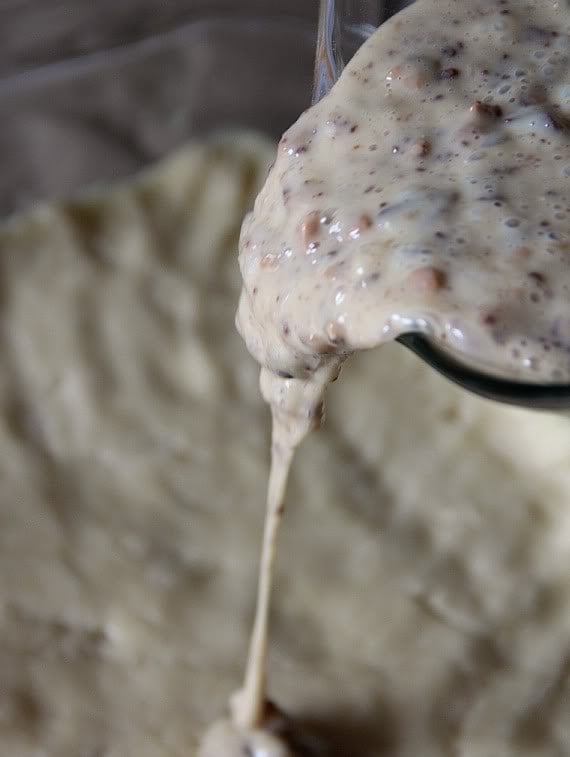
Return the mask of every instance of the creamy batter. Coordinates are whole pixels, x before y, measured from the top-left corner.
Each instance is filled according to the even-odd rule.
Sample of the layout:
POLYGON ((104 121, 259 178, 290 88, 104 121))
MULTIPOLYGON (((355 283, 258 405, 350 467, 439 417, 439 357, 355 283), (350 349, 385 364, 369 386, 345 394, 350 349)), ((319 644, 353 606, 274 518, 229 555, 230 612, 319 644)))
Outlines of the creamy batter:
POLYGON ((302 378, 327 361, 385 342, 406 331, 422 331, 470 361, 499 373, 544 381, 570 381, 569 265, 570 173, 570 12, 565 2, 515 0, 420 0, 385 24, 357 53, 328 97, 302 116, 281 140, 275 166, 243 230, 240 256, 244 287, 238 320, 251 352, 272 372, 302 378))
MULTIPOLYGON (((283 460, 273 455, 271 480, 285 481, 294 449, 321 414, 324 390, 350 354, 377 346, 409 331, 420 331, 487 370, 537 381, 570 381, 570 234, 570 124, 567 104, 570 93, 570 14, 567 6, 555 0, 421 0, 385 25, 360 49, 329 96, 301 117, 283 137, 270 176, 241 232, 240 263, 244 284, 236 323, 250 350, 262 366, 261 389, 272 408, 275 440, 287 450, 283 460)), ((270 489, 258 609, 245 684, 232 720, 242 736, 218 740, 208 754, 262 753, 247 736, 263 726, 267 616, 271 569, 281 498, 270 489)))

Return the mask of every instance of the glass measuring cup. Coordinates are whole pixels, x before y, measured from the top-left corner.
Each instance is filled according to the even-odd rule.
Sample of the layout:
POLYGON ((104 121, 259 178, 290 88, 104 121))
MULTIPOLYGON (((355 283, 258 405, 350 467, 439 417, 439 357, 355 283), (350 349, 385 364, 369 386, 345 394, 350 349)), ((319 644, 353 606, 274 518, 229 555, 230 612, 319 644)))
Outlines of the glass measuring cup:
MULTIPOLYGON (((345 65, 360 46, 387 18, 411 4, 415 0, 321 0, 313 93, 313 104, 326 95, 340 75, 345 65)), ((466 364, 449 351, 445 351, 421 333, 407 333, 396 339, 440 373, 463 388, 482 397, 507 404, 523 406, 533 409, 566 410, 570 408, 570 384, 539 384, 497 376, 466 364)))

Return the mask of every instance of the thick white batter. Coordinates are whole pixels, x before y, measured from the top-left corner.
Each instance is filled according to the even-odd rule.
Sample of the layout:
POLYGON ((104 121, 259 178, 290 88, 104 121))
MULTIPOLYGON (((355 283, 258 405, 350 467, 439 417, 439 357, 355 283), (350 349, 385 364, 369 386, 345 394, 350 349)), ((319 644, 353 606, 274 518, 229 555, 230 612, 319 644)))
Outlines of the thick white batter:
MULTIPOLYGON (((324 390, 349 354, 379 345, 411 330, 422 331, 486 369, 539 381, 570 381, 570 191, 570 109, 570 10, 555 0, 421 0, 385 25, 359 50, 328 97, 301 117, 282 139, 273 169, 241 234, 240 263, 244 284, 236 323, 250 351, 262 365, 261 390, 274 411, 274 441, 293 437, 284 460, 273 457, 271 479, 285 480, 294 448, 321 415, 324 390)), ((245 686, 233 718, 243 740, 217 741, 209 754, 232 755, 244 750, 257 754, 246 733, 263 727, 267 615, 272 560, 262 559, 260 598, 245 686)), ((264 554, 273 554, 280 502, 269 495, 264 554)))
POLYGON ((504 374, 549 381, 570 379, 569 267, 570 223, 570 9, 557 0, 420 0, 379 29, 352 60, 329 96, 301 117, 282 139, 274 168, 243 231, 240 257, 244 286, 238 321, 251 352, 270 370, 301 378, 329 359, 380 344, 408 330, 418 330, 463 353, 465 358, 504 374))

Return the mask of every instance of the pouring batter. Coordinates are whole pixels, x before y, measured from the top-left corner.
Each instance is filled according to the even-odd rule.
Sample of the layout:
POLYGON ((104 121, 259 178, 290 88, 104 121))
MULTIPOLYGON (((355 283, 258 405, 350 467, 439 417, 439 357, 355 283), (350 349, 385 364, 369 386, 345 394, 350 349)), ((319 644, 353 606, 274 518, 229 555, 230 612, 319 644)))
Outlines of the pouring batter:
MULTIPOLYGON (((349 354, 382 344, 407 331, 421 331, 475 364, 500 374, 544 381, 570 381, 569 253, 570 99, 570 16, 566 4, 552 0, 420 0, 380 28, 352 60, 330 95, 309 111, 284 135, 270 176, 242 230, 239 259, 244 284, 236 323, 250 351, 262 366, 261 388, 274 416, 273 453, 258 610, 245 686, 235 703, 233 725, 223 725, 225 745, 209 736, 203 754, 238 754, 237 745, 255 755, 264 723, 265 671, 270 574, 285 482, 294 448, 320 419, 324 392, 349 354)), ((287 754, 286 747, 276 741, 264 754, 287 754)))

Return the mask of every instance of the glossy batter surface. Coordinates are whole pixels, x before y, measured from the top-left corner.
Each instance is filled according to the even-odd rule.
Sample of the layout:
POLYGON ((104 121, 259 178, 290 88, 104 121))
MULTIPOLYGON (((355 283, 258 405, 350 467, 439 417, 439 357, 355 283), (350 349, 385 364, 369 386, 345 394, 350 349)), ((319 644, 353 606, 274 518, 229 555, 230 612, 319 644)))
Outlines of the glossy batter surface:
POLYGON ((411 329, 424 332, 446 347, 460 352, 465 360, 497 373, 545 382, 570 380, 570 10, 566 3, 549 0, 420 0, 382 26, 354 57, 329 95, 301 117, 282 138, 273 170, 242 233, 240 258, 244 287, 238 323, 250 349, 262 365, 282 376, 307 377, 325 362, 383 343, 411 329))
MULTIPOLYGON (((570 195, 570 122, 566 113, 570 84, 570 9, 559 2, 510 0, 420 0, 377 31, 353 59, 330 94, 308 112, 283 136, 271 174, 242 230, 239 260, 244 283, 236 323, 249 349, 262 366, 261 389, 274 414, 273 438, 289 440, 286 465, 273 456, 271 478, 285 479, 293 450, 311 426, 319 425, 324 391, 349 354, 377 346, 409 331, 423 332, 485 370, 542 382, 570 381, 570 195)), ((278 503, 270 494, 261 568, 260 591, 246 679, 233 720, 239 728, 262 728, 266 691, 267 619, 272 563, 264 557, 276 551, 278 503)), ((239 752, 229 744, 219 754, 230 757, 239 752)))

